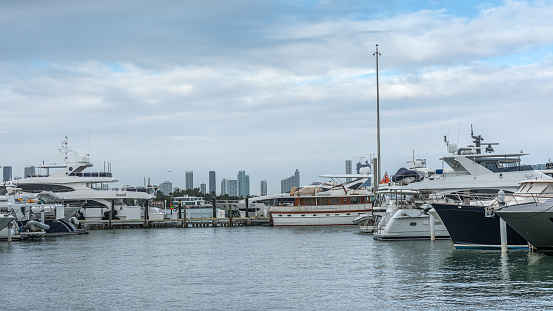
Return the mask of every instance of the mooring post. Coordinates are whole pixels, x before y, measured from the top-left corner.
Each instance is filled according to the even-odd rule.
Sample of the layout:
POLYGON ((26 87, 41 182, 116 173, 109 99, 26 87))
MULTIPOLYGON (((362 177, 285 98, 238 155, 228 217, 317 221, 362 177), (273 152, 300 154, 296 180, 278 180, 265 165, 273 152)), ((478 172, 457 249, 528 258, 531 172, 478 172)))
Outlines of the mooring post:
POLYGON ((108 225, 109 229, 112 229, 112 223, 114 207, 114 200, 112 200, 111 203, 111 209, 109 210, 108 217, 108 223, 109 223, 108 225))
POLYGON ((147 228, 149 224, 148 225, 149 213, 149 206, 148 201, 146 201, 144 213, 144 227, 147 228))
POLYGON ((183 222, 183 227, 186 228, 188 227, 187 218, 188 218, 187 215, 187 208, 185 205, 183 219, 184 219, 183 222))
POLYGON ((249 216, 248 209, 249 211, 249 201, 247 197, 246 196, 245 203, 246 210, 245 215, 247 219, 249 216))

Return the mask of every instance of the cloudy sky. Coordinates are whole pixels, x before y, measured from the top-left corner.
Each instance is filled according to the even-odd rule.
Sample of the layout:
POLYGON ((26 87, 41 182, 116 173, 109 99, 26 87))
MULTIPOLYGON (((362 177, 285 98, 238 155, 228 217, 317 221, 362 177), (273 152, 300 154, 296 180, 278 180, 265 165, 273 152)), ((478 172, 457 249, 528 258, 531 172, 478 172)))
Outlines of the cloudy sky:
POLYGON ((318 179, 319 174, 344 173, 346 159, 355 162, 376 152, 376 43, 380 51, 379 68, 382 170, 392 173, 414 157, 427 159, 430 167, 441 167, 440 156, 445 155, 444 134, 460 146, 470 144, 470 126, 488 142, 499 142, 495 152, 527 152, 526 163, 546 163, 553 152, 553 1, 471 1, 442 0, 414 1, 297 0, 111 1, 0 1, 0 139, 0 166, 12 165, 15 176, 21 176, 25 165, 62 162, 54 155, 67 134, 70 147, 79 153, 89 153, 97 172, 109 161, 120 185, 142 185, 145 177, 157 185, 166 179, 183 188, 185 171, 193 170, 195 186, 208 181, 208 171, 216 170, 219 191, 221 178, 235 178, 240 169, 250 175, 251 194, 259 194, 259 180, 267 180, 270 193, 280 192, 280 180, 300 169, 302 185, 318 179))

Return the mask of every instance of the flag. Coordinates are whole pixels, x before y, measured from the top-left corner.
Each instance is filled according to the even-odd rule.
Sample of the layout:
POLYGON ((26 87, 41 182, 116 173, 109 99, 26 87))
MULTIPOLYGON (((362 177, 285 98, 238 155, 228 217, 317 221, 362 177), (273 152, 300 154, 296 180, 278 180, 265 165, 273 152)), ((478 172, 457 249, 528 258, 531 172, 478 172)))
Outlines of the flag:
POLYGON ((390 182, 390 180, 388 176, 387 172, 385 172, 384 176, 380 183, 381 184, 391 183, 390 182))

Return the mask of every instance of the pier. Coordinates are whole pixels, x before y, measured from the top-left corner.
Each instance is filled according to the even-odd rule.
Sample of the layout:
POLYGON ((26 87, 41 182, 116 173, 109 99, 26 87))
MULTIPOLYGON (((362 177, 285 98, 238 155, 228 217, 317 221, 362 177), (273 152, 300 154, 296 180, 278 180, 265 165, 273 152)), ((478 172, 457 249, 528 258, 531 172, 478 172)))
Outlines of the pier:
POLYGON ((79 228, 87 230, 116 229, 147 228, 163 228, 176 227, 187 228, 210 227, 228 227, 251 226, 270 226, 270 219, 267 217, 255 217, 233 218, 212 218, 189 218, 169 219, 147 220, 149 221, 139 220, 79 220, 79 228))

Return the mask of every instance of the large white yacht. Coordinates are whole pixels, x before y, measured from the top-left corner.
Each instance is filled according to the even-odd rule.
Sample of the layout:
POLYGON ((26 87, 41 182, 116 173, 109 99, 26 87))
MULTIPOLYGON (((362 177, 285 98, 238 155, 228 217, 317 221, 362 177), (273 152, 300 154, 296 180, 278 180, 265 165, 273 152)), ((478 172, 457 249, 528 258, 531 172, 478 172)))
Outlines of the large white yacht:
MULTIPOLYGON (((470 131, 475 145, 459 148, 454 144, 446 142, 449 154, 441 158, 443 164, 447 164, 450 169, 427 169, 424 160, 410 161, 410 169, 400 169, 392 178, 392 182, 380 186, 379 191, 413 190, 418 192, 415 198, 420 201, 435 202, 455 201, 455 194, 463 195, 467 198, 476 193, 496 194, 500 190, 511 192, 516 191, 519 182, 526 179, 551 178, 535 170, 529 165, 521 165, 521 158, 525 153, 512 153, 496 154, 491 146, 497 143, 490 143, 483 147, 482 143, 483 139, 480 135, 476 136, 470 131)), ((414 231, 418 231, 417 238, 431 238, 431 228, 438 228, 444 225, 451 237, 453 231, 466 231, 466 224, 460 222, 458 218, 452 218, 449 226, 440 212, 421 204, 410 204, 396 208, 389 208, 375 234, 375 239, 400 238, 412 236, 414 231), (434 218, 434 225, 431 221, 431 214, 434 218), (403 232, 397 228, 406 228, 403 232), (403 222, 403 226, 397 224, 403 222)))
MULTIPOLYGON (((145 188, 137 188, 109 189, 108 184, 119 181, 112 177, 111 171, 95 172, 85 172, 86 169, 93 166, 88 155, 82 155, 78 157, 74 151, 68 149, 66 136, 59 151, 65 162, 60 165, 37 165, 40 174, 30 176, 26 178, 12 181, 14 185, 22 190, 25 196, 48 192, 54 193, 66 205, 80 207, 79 219, 94 220, 107 219, 109 211, 113 208, 114 214, 112 219, 140 220, 144 214, 144 208, 136 204, 136 200, 150 200, 153 196, 147 193, 145 188), (74 161, 69 160, 69 153, 74 155, 74 161)), ((164 215, 163 211, 154 207, 149 207, 148 214, 150 219, 162 219, 164 215)))

